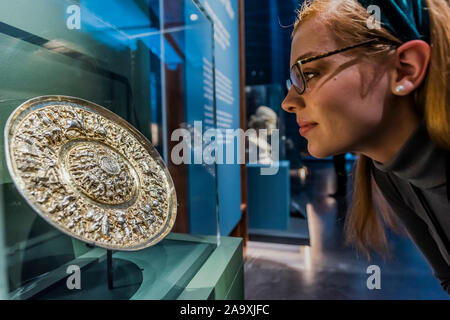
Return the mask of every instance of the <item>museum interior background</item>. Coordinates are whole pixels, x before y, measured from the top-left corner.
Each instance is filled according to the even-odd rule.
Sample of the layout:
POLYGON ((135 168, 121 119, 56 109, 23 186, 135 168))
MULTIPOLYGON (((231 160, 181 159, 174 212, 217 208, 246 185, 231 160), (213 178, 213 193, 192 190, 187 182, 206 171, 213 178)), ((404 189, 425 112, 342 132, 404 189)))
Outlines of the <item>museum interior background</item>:
MULTIPOLYGON (((306 141, 299 136, 295 116, 286 113, 279 107, 287 91, 285 85, 289 70, 290 39, 295 13, 301 1, 291 0, 6 0, 0 2, 0 122, 3 130, 10 113, 29 98, 47 95, 77 96, 105 107, 130 123, 151 142, 164 160, 174 182, 178 204, 176 221, 171 233, 158 244, 139 251, 113 251, 111 263, 106 249, 89 245, 60 232, 35 213, 16 189, 5 162, 4 143, 2 138, 0 212, 0 299, 332 299, 445 298, 425 261, 409 240, 392 235, 397 259, 387 262, 377 256, 370 264, 352 249, 343 246, 342 227, 351 188, 351 172, 355 157, 350 154, 345 155, 344 164, 348 181, 344 195, 336 194, 338 181, 331 158, 319 160, 308 156, 306 141), (280 130, 279 160, 270 163, 278 168, 275 175, 261 175, 261 169, 269 165, 263 162, 239 164, 174 163, 170 155, 179 142, 171 136, 176 129, 185 128, 193 142, 199 133, 195 127, 200 123, 202 132, 212 128, 224 130, 253 128, 270 123, 280 130), (366 287, 366 267, 377 263, 384 272, 384 290, 380 292, 368 291, 366 287), (81 290, 69 290, 67 286, 68 267, 74 265, 81 268, 81 290), (112 275, 115 285, 108 287, 108 274, 112 275)), ((222 141, 224 145, 239 146, 238 138, 222 141)), ((235 161, 247 152, 236 147, 235 161)))

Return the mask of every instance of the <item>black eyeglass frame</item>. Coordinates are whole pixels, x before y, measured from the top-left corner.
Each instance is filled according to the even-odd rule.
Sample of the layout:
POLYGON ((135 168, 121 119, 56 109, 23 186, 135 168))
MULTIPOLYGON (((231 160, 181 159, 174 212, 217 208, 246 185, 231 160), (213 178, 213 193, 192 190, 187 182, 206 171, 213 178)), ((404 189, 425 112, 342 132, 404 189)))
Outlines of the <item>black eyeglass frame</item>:
POLYGON ((319 55, 301 59, 297 60, 292 66, 290 70, 290 77, 287 81, 287 87, 289 91, 291 85, 293 86, 299 95, 302 95, 305 91, 307 87, 307 83, 306 79, 302 70, 302 65, 306 63, 311 62, 323 58, 336 54, 358 47, 362 46, 376 42, 387 42, 395 46, 399 45, 389 40, 385 39, 375 38, 358 43, 354 45, 342 48, 325 53, 319 55), (301 79, 303 83, 303 89, 298 88, 292 80, 293 73, 295 72, 295 67, 301 76, 301 79))

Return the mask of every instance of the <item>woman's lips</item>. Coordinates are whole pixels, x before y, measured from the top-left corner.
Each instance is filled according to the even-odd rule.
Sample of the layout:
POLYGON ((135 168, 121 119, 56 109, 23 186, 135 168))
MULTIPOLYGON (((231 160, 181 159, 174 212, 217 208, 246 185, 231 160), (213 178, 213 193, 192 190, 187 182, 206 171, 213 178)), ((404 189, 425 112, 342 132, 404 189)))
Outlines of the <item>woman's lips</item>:
POLYGON ((311 124, 306 124, 301 126, 299 130, 300 134, 300 135, 304 136, 311 130, 315 128, 318 124, 316 123, 309 123, 311 124))

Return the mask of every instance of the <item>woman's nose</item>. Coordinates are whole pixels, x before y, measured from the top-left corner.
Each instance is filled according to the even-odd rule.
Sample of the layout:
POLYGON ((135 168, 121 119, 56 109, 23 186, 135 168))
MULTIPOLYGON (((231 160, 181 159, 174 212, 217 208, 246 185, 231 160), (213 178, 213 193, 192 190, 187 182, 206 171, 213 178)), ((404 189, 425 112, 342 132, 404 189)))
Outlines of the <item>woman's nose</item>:
POLYGON ((296 106, 294 105, 295 101, 293 89, 292 87, 288 92, 288 93, 282 103, 282 109, 290 113, 295 113, 296 106))

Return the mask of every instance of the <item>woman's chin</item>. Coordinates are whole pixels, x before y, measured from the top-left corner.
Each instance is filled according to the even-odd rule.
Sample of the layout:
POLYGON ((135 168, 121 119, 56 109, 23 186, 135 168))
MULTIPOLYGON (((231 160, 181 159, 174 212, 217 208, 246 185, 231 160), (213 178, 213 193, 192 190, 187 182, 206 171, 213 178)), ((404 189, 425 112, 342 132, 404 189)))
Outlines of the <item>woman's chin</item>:
POLYGON ((328 150, 314 148, 308 144, 308 151, 310 155, 316 158, 321 159, 329 157, 334 153, 330 152, 326 151, 328 150))

